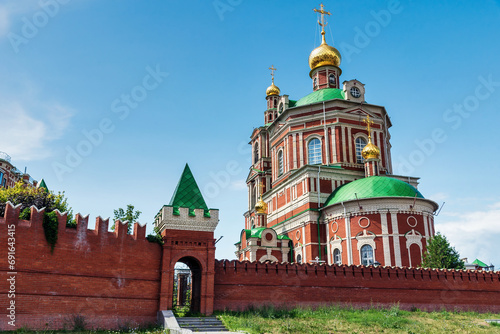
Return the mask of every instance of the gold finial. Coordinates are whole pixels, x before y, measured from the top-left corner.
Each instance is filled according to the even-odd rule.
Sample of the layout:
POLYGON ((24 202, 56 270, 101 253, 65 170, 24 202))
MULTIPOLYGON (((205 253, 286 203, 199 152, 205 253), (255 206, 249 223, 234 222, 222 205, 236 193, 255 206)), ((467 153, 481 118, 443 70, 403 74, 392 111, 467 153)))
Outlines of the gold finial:
POLYGON ((363 158, 366 159, 379 159, 380 155, 380 149, 375 145, 371 142, 371 126, 375 123, 371 120, 369 115, 365 116, 367 117, 363 121, 367 126, 368 137, 368 141, 367 145, 363 148, 362 153, 363 158))
POLYGON ((320 9, 313 9, 313 11, 321 14, 321 21, 318 20, 318 24, 322 27, 322 33, 321 31, 322 37, 322 44, 326 44, 325 35, 325 28, 328 24, 325 19, 325 15, 331 15, 331 13, 327 11, 324 10, 324 6, 322 2, 320 5, 320 9))
POLYGON ((261 214, 266 214, 267 208, 267 204, 263 201, 262 196, 262 191, 264 186, 263 181, 263 179, 261 183, 259 183, 260 195, 259 201, 256 203, 255 207, 256 213, 261 214))
POLYGON ((273 65, 268 69, 271 70, 272 81, 274 84, 274 72, 277 70, 273 65))
POLYGON ((375 124, 374 123, 370 118, 369 114, 368 116, 367 114, 366 119, 363 120, 364 123, 366 123, 367 127, 368 136, 369 140, 370 143, 371 141, 371 125, 375 124))

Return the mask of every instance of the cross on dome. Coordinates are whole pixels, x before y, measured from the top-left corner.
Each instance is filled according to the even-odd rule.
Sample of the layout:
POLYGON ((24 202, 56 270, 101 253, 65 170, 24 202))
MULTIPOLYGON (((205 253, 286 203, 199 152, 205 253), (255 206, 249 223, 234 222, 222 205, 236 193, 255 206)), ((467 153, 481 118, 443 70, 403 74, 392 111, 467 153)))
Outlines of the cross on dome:
POLYGON ((375 124, 374 123, 370 118, 370 117, 368 114, 365 119, 363 121, 367 126, 367 130, 369 139, 371 139, 371 125, 375 124))
POLYGON ((325 27, 329 24, 326 22, 325 15, 330 15, 332 14, 328 11, 326 11, 325 12, 323 3, 320 4, 320 9, 318 9, 314 8, 313 11, 321 14, 321 20, 322 21, 318 20, 318 24, 322 27, 322 33, 321 31, 322 37, 322 43, 325 44, 326 44, 325 37, 325 27))
POLYGON ((272 81, 274 84, 274 72, 277 70, 273 65, 268 69, 271 70, 272 81))

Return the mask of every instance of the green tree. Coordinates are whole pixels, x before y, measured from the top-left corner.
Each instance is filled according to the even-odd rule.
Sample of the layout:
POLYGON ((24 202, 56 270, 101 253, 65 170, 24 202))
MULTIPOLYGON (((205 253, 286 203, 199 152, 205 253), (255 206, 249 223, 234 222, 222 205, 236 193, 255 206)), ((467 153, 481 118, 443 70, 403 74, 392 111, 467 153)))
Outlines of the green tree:
POLYGON ((464 261, 460 260, 460 256, 454 247, 451 246, 446 237, 438 232, 434 237, 431 237, 427 243, 427 248, 424 254, 422 263, 422 267, 426 268, 453 269, 465 269, 464 261))
POLYGON ((30 219, 30 207, 34 205, 39 209, 44 208, 46 213, 49 213, 57 209, 61 212, 68 212, 68 224, 73 223, 73 213, 71 208, 68 203, 64 192, 60 192, 56 194, 53 192, 41 187, 37 188, 27 185, 20 181, 16 183, 14 187, 0 189, 0 217, 4 216, 6 204, 9 201, 15 205, 21 204, 20 213, 20 219, 30 219))
MULTIPOLYGON (((137 221, 139 217, 142 212, 137 210, 138 211, 134 211, 134 206, 130 204, 128 204, 126 210, 122 208, 116 209, 118 210, 114 210, 114 221, 119 220, 123 222, 128 221, 128 226, 127 233, 130 234, 132 230, 132 224, 137 221)), ((113 224, 111 229, 113 230, 115 229, 115 225, 113 224)))

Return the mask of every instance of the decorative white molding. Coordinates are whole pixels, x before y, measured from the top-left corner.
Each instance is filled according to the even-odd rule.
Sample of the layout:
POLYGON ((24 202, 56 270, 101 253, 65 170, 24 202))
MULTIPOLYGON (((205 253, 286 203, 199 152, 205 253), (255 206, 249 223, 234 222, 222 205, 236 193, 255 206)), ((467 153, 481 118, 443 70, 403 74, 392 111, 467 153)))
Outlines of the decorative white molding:
POLYGON ((375 240, 376 235, 372 232, 365 230, 364 229, 362 235, 361 233, 356 236, 357 244, 357 250, 360 251, 362 246, 366 245, 370 245, 374 251, 376 249, 376 245, 375 240))

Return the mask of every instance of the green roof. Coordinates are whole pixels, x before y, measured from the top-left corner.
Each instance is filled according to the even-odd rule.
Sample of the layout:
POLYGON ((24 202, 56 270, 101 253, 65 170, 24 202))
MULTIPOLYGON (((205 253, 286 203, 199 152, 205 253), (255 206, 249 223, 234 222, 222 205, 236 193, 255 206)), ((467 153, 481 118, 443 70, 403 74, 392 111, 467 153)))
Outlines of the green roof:
POLYGON ((345 100, 345 95, 343 90, 334 88, 326 88, 324 89, 320 89, 302 98, 295 103, 295 107, 311 104, 317 103, 334 99, 340 99, 345 100))
POLYGON ((358 199, 382 197, 411 197, 424 198, 420 192, 413 186, 403 181, 388 177, 376 176, 360 179, 343 185, 335 189, 335 190, 329 197, 325 203, 324 207, 334 204, 347 201, 358 199))
MULTIPOLYGON (((268 228, 262 227, 258 227, 260 228, 246 229, 244 230, 246 234, 246 237, 247 239, 255 237, 260 238, 262 237, 262 232, 268 228)), ((290 240, 290 238, 288 236, 284 235, 277 235, 277 238, 280 240, 290 240)))
POLYGON ((169 204, 169 206, 186 208, 193 209, 200 209, 209 210, 204 200, 200 190, 187 163, 179 181, 169 204))
POLYGON ((43 178, 42 178, 39 183, 38 182, 37 188, 42 188, 46 190, 47 192, 49 191, 47 186, 43 178))
POLYGON ((478 259, 475 260, 471 263, 474 264, 475 264, 479 266, 480 267, 489 267, 488 265, 478 259))

